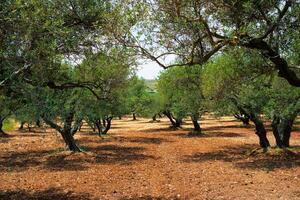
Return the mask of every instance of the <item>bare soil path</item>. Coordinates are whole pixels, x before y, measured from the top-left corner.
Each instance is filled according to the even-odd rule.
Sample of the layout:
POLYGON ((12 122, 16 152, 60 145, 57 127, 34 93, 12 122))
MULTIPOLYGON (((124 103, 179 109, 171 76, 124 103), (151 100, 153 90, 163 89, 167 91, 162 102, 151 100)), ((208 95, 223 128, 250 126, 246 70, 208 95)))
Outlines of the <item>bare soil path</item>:
MULTIPOLYGON (((249 152, 258 147, 257 140, 252 127, 244 127, 232 118, 213 119, 207 116, 201 123, 205 135, 200 137, 188 137, 189 128, 191 128, 191 122, 187 121, 182 129, 174 131, 168 128, 169 124, 165 118, 159 123, 149 123, 149 119, 141 119, 135 122, 128 119, 113 121, 113 127, 108 136, 102 139, 92 133, 88 127, 84 127, 76 137, 79 144, 88 153, 73 154, 69 152, 62 151, 63 144, 60 136, 51 129, 43 130, 37 130, 33 133, 15 131, 11 133, 12 137, 0 139, 0 200, 22 199, 64 200, 81 199, 92 200, 96 199, 111 200, 161 200, 174 199, 178 200, 187 199, 285 199, 289 200, 300 199, 300 155, 258 155, 250 156, 249 152)), ((293 135, 291 145, 300 147, 300 131, 295 131, 293 135)), ((273 145, 272 136, 268 135, 273 145)))

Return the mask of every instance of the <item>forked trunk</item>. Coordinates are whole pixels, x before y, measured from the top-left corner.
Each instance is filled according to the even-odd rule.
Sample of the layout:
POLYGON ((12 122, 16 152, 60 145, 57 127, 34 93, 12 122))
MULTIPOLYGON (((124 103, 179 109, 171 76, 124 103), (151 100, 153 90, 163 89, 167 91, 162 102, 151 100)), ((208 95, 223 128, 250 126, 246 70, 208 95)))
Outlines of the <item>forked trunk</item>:
POLYGON ((103 134, 107 134, 111 127, 111 125, 112 117, 110 117, 106 119, 107 122, 105 128, 103 132, 103 134))
POLYGON ((244 114, 235 114, 234 117, 242 122, 244 126, 245 124, 245 126, 249 125, 250 119, 250 117, 248 115, 244 114))
POLYGON ((94 124, 96 124, 94 126, 96 127, 98 131, 98 133, 99 137, 102 133, 102 127, 101 120, 99 119, 97 120, 96 120, 94 124))
POLYGON ((76 123, 75 121, 74 127, 72 127, 73 117, 74 119, 74 114, 72 113, 70 113, 68 117, 67 116, 64 122, 64 126, 62 127, 57 124, 54 122, 46 118, 43 118, 44 121, 50 126, 56 130, 61 134, 64 141, 68 149, 69 150, 75 152, 81 152, 80 148, 77 145, 75 141, 74 136, 77 131, 79 127, 79 126, 78 122, 80 123, 82 121, 78 120, 76 123))

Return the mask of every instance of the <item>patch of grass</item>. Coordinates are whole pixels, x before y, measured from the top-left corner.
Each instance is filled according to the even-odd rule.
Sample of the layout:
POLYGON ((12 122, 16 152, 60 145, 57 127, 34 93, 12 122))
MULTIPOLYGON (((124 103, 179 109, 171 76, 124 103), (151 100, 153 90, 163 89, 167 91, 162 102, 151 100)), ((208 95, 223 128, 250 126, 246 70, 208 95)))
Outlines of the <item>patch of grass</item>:
POLYGON ((14 119, 8 118, 10 119, 7 119, 4 121, 3 128, 4 131, 11 131, 15 129, 17 125, 17 123, 14 119))

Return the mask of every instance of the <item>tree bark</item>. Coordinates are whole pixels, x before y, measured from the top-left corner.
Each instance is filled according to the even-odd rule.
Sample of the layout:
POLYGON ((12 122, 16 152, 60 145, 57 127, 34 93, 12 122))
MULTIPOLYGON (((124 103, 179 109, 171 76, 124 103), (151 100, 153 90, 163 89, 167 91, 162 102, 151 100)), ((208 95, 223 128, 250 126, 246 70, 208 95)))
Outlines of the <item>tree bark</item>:
POLYGON ((97 120, 96 120, 94 124, 95 124, 95 128, 96 127, 98 131, 98 135, 101 136, 102 132, 102 127, 101 120, 99 119, 97 120))
POLYGON ((152 121, 154 122, 157 121, 157 114, 154 114, 152 117, 152 121))
POLYGON ((62 132, 61 134, 63 138, 66 145, 70 151, 77 152, 81 152, 80 148, 77 145, 74 138, 72 133, 69 131, 65 131, 67 132, 62 132))
POLYGON ((257 39, 253 38, 246 43, 242 44, 242 46, 252 49, 255 49, 261 51, 264 56, 270 60, 278 71, 278 75, 281 77, 286 79, 289 83, 291 85, 298 87, 300 87, 300 80, 295 72, 289 68, 288 63, 285 59, 281 57, 279 53, 271 48, 271 47, 268 43, 261 39, 257 39))
POLYGON ((106 135, 110 129, 111 127, 111 125, 112 117, 110 117, 106 119, 107 122, 104 130, 103 133, 104 134, 106 135))
POLYGON ((183 122, 182 119, 180 119, 176 118, 175 121, 175 127, 173 128, 180 128, 183 122))
POLYGON ((137 120, 136 115, 136 113, 133 113, 133 119, 134 121, 137 120))
POLYGON ((247 126, 248 124, 249 126, 250 118, 249 116, 245 114, 239 113, 240 114, 235 114, 234 117, 239 120, 242 121, 243 125, 247 126))
POLYGON ((198 122, 198 118, 200 117, 192 115, 191 118, 192 121, 194 126, 194 131, 199 133, 200 135, 201 133, 201 128, 198 122))
POLYGON ((36 122, 37 127, 39 127, 40 129, 41 125, 40 119, 37 119, 36 122))
POLYGON ((66 118, 66 119, 64 122, 64 126, 62 127, 60 126, 54 122, 46 118, 43 118, 43 119, 50 127, 55 129, 56 130, 61 134, 64 141, 68 149, 69 150, 75 152, 81 152, 81 150, 77 145, 74 138, 74 135, 78 129, 79 126, 75 124, 73 128, 72 125, 72 123, 74 115, 75 114, 70 113, 66 118))
POLYGON ((288 117, 289 118, 280 117, 275 115, 273 118, 272 123, 272 128, 273 134, 275 138, 277 147, 282 148, 286 148, 290 146, 290 139, 293 123, 297 116, 297 114, 295 114, 288 117))
POLYGON ((25 122, 23 121, 22 120, 19 128, 19 130, 23 130, 24 128, 25 122))
POLYGON ((170 121, 172 125, 172 127, 176 127, 176 123, 173 118, 171 113, 168 111, 164 111, 163 114, 167 116, 170 121))
POLYGON ((270 147, 270 144, 267 138, 267 133, 263 123, 261 120, 256 114, 252 113, 249 116, 251 121, 253 122, 255 126, 256 132, 255 132, 256 134, 259 138, 259 143, 262 148, 266 148, 270 147))

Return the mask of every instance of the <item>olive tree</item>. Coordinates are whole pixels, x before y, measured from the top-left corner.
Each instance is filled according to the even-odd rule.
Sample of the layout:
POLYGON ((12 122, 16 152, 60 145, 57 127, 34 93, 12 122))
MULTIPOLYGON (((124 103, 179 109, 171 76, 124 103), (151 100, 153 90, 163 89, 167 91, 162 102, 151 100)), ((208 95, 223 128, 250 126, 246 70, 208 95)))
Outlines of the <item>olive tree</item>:
POLYGON ((204 85, 204 94, 212 101, 209 105, 213 105, 212 109, 222 114, 233 114, 240 113, 249 117, 250 121, 254 123, 255 127, 255 132, 259 139, 259 143, 261 147, 266 148, 270 146, 269 140, 267 138, 267 132, 261 117, 264 107, 268 101, 266 90, 271 77, 268 76, 267 71, 262 71, 260 65, 265 62, 257 52, 249 52, 242 49, 237 49, 234 51, 230 51, 224 55, 221 55, 205 66, 205 70, 203 75, 204 85))
POLYGON ((170 120, 174 128, 175 127, 179 127, 182 122, 182 119, 187 116, 190 116, 192 120, 194 126, 194 130, 201 133, 201 129, 198 121, 205 110, 205 106, 204 97, 202 93, 202 83, 201 74, 202 68, 199 66, 195 66, 193 67, 185 68, 175 67, 167 70, 161 73, 159 77, 158 84, 158 92, 162 97, 164 104, 164 113, 170 120))
POLYGON ((272 83, 272 85, 268 92, 269 97, 269 101, 265 107, 265 112, 272 121, 272 128, 273 134, 275 138, 277 147, 281 148, 285 148, 290 146, 290 138, 292 130, 293 125, 299 113, 300 109, 300 89, 290 86, 284 79, 276 78, 272 83))

